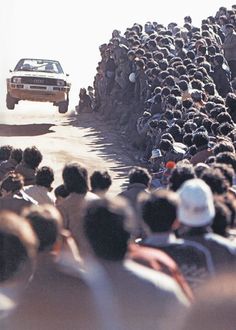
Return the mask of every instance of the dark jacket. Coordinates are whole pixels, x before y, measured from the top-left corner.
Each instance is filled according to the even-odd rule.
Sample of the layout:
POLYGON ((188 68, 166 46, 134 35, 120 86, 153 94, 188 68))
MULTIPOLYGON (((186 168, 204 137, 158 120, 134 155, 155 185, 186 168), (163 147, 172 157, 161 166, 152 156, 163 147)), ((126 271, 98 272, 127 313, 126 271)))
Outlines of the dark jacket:
POLYGON ((220 96, 222 96, 224 99, 230 91, 231 92, 232 92, 232 88, 230 82, 230 77, 228 72, 222 68, 223 67, 218 65, 214 68, 213 79, 217 90, 220 96))

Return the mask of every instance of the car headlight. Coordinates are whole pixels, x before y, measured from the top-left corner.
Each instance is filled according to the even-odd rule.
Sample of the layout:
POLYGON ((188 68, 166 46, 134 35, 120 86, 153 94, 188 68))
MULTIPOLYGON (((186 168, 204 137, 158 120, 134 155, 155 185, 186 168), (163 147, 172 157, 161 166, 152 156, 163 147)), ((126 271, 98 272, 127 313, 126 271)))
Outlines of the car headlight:
POLYGON ((13 77, 12 80, 13 83, 21 83, 21 77, 13 77))
POLYGON ((63 80, 57 80, 57 86, 65 86, 65 81, 63 80))

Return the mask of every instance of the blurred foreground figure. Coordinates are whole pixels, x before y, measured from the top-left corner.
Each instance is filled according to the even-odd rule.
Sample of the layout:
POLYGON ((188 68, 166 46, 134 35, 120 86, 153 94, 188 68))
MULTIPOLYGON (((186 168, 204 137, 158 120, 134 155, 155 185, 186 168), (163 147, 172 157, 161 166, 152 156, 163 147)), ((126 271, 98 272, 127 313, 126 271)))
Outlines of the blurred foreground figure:
POLYGON ((39 240, 37 263, 36 270, 31 281, 28 286, 14 313, 10 317, 5 320, 5 329, 14 330, 12 329, 24 330, 28 329, 33 330, 44 330, 48 329, 52 330, 79 329, 106 329, 99 322, 95 309, 94 303, 94 299, 85 281, 80 277, 79 264, 74 260, 69 236, 61 236, 62 220, 58 211, 51 205, 32 207, 25 211, 24 216, 27 218, 39 240), (60 262, 55 263, 59 258, 60 262))
POLYGON ((235 273, 222 275, 209 282, 203 287, 201 289, 195 303, 193 305, 190 310, 185 323, 181 330, 226 330, 235 330, 236 318, 235 310, 236 308, 236 294, 235 277, 235 273))
MULTIPOLYGON (((25 288, 34 269, 37 246, 37 240, 35 235, 29 224, 26 220, 12 212, 6 211, 2 211, 0 214, 0 328, 5 329, 4 325, 6 321, 6 317, 12 312, 20 298, 25 288)), ((16 329, 19 327, 11 328, 12 329, 16 329)))
POLYGON ((109 329, 117 329, 128 330, 134 329, 138 330, 145 329, 151 330, 166 329, 173 329, 174 323, 177 324, 179 318, 182 312, 189 303, 177 283, 170 277, 163 273, 152 270, 131 260, 125 259, 128 248, 128 244, 135 230, 134 225, 133 213, 125 200, 122 199, 118 198, 112 200, 102 199, 91 202, 86 209, 83 219, 83 227, 89 245, 82 253, 84 256, 84 261, 90 275, 90 282, 95 294, 96 298, 99 303, 100 313, 109 324, 112 319, 113 323, 109 329), (88 254, 89 246, 94 256, 91 263, 91 258, 88 254))

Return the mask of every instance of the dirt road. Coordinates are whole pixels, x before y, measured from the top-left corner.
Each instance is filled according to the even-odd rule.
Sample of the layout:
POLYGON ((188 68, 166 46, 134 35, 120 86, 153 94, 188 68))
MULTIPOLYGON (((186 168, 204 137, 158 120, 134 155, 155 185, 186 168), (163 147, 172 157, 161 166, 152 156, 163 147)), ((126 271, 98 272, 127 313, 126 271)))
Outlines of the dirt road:
POLYGON ((114 180, 111 190, 111 194, 114 195, 121 191, 122 187, 126 181, 128 171, 134 163, 133 159, 127 155, 127 147, 124 140, 118 131, 95 118, 94 114, 83 114, 79 117, 72 111, 64 115, 59 114, 56 108, 48 104, 26 102, 22 102, 13 111, 4 109, 1 111, 0 122, 0 127, 1 145, 8 144, 18 147, 24 148, 30 146, 35 145, 40 149, 44 156, 42 164, 50 166, 55 170, 55 186, 62 182, 61 173, 64 164, 71 161, 77 161, 86 165, 90 173, 96 169, 108 169, 114 180))

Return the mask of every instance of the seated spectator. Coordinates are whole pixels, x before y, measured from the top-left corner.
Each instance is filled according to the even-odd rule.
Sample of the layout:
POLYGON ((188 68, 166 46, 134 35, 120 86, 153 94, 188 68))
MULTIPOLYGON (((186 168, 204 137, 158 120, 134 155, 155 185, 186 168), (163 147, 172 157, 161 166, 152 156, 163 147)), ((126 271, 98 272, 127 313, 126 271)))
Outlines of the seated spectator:
POLYGON ((112 179, 110 175, 107 171, 94 171, 90 177, 91 191, 93 193, 99 196, 100 197, 104 197, 108 191, 112 183, 112 179))
POLYGON ((2 180, 6 174, 7 174, 11 171, 14 171, 16 166, 21 162, 22 158, 22 153, 23 153, 21 149, 12 149, 9 159, 4 161, 1 163, 0 164, 0 180, 2 180))
POLYGON ((23 190, 24 180, 23 176, 19 174, 14 172, 10 172, 3 180, 1 183, 0 188, 1 193, 0 204, 0 210, 6 210, 14 212, 18 214, 21 214, 21 212, 24 208, 29 206, 36 202, 30 198, 30 197, 23 193, 22 188, 23 190))
POLYGON ((27 148, 23 151, 22 162, 16 166, 15 171, 20 174, 24 177, 24 185, 26 186, 35 184, 36 178, 36 172, 38 167, 41 162, 43 157, 41 153, 37 148, 36 146, 32 146, 34 147, 29 147, 27 148))
POLYGON ((92 112, 92 101, 85 88, 81 88, 80 90, 79 97, 79 103, 76 107, 75 109, 78 114, 80 113, 87 112, 92 112))
POLYGON ((168 161, 173 161, 177 163, 178 161, 182 160, 185 154, 185 150, 181 148, 180 148, 173 143, 171 143, 171 141, 166 139, 162 139, 160 142, 159 147, 161 151, 162 155, 162 160, 165 165, 168 161))
POLYGON ((36 180, 35 185, 26 186, 24 189, 25 193, 35 200, 39 204, 54 204, 54 199, 52 193, 51 195, 52 187, 51 185, 54 180, 54 173, 51 167, 44 166, 40 168, 39 168, 36 173, 36 180))

